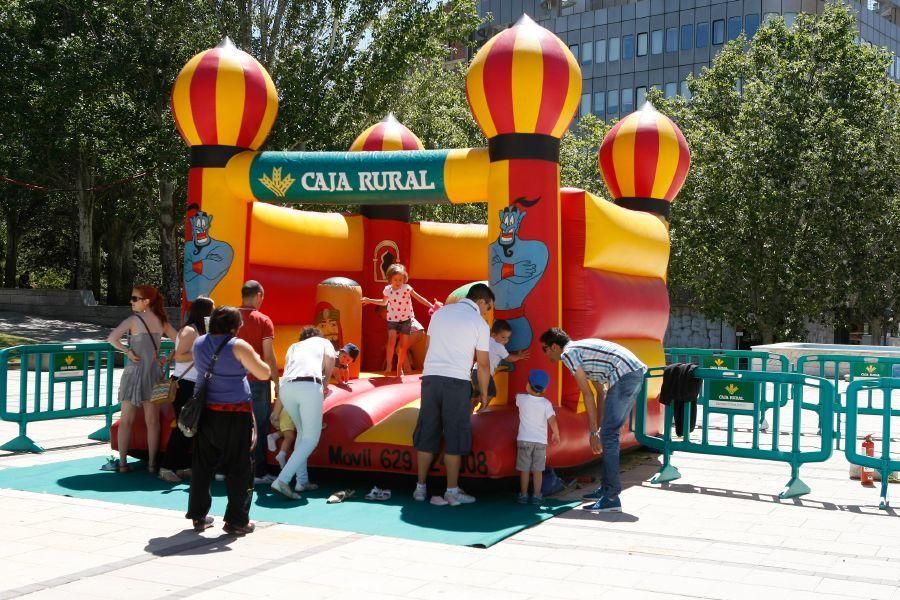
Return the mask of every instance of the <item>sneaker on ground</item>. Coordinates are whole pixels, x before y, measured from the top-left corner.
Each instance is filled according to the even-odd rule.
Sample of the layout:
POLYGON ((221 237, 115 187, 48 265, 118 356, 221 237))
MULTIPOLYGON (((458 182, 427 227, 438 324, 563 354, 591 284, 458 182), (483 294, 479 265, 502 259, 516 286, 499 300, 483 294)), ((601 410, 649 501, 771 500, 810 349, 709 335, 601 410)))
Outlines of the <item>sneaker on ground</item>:
POLYGON ((519 493, 517 496, 517 503, 522 504, 527 504, 529 500, 529 498, 527 494, 523 494, 519 493))
POLYGON ((273 483, 276 479, 276 477, 270 474, 267 474, 261 477, 254 477, 254 485, 265 484, 269 484, 273 483))
POLYGON ((583 499, 597 500, 603 497, 602 489, 598 487, 595 491, 582 495, 583 499))
POLYGON ((295 492, 300 492, 317 490, 320 486, 317 484, 309 482, 304 484, 297 483, 294 488, 295 492))
POLYGON ((601 513, 604 512, 622 512, 622 506, 620 498, 612 499, 602 497, 593 504, 584 506, 583 509, 588 511, 601 513))
POLYGON ((457 506, 461 504, 470 504, 475 502, 475 498, 472 496, 467 494, 461 489, 456 493, 446 492, 445 491, 444 498, 450 506, 457 506))
POLYGON ((290 485, 281 481, 282 480, 275 479, 271 484, 271 489, 276 492, 290 499, 296 500, 302 497, 298 494, 291 490, 290 485))
POLYGON ((414 500, 419 501, 425 501, 427 497, 427 492, 426 488, 419 488, 417 487, 413 495, 414 500))
POLYGON ((541 505, 543 501, 543 496, 538 494, 535 494, 531 499, 531 504, 536 505, 541 505))
POLYGON ((220 473, 216 473, 214 476, 215 481, 225 481, 225 474, 220 473))
POLYGON ((430 504, 437 506, 446 506, 450 503, 443 497, 434 495, 430 498, 430 504))

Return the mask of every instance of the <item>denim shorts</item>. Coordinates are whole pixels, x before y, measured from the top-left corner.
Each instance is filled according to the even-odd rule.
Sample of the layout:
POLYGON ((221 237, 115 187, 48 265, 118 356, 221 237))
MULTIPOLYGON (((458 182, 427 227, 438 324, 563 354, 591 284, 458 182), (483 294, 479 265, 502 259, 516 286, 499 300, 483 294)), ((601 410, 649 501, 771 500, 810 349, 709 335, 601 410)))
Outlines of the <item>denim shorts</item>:
POLYGON ((411 318, 403 321, 398 322, 390 321, 387 322, 387 327, 388 331, 395 331, 399 334, 404 335, 409 335, 411 332, 411 318))

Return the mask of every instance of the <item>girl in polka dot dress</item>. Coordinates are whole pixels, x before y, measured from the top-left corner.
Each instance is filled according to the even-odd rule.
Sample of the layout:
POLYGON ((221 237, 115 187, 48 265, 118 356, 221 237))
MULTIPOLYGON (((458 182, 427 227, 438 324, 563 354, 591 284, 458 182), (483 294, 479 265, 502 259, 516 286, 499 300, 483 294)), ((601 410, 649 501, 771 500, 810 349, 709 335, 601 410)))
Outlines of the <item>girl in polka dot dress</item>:
MULTIPOLYGON (((408 283, 408 274, 403 264, 395 263, 388 267, 386 274, 389 284, 383 289, 383 300, 362 297, 362 305, 371 304, 385 306, 387 311, 387 320, 388 336, 386 346, 386 357, 393 357, 398 341, 396 375, 401 378, 403 374, 402 366, 406 358, 411 325, 414 315, 412 298, 432 309, 434 305, 415 291, 408 283)), ((391 374, 391 363, 389 358, 385 375, 391 374)))

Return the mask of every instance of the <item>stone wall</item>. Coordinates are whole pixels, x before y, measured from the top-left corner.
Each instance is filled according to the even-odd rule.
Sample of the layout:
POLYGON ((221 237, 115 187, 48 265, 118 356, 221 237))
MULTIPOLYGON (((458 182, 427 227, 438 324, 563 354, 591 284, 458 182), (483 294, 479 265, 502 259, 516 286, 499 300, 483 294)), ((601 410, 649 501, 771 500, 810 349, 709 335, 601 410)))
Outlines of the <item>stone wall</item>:
POLYGON ((671 306, 669 324, 664 341, 664 347, 682 347, 710 349, 734 349, 736 345, 735 328, 723 321, 710 319, 684 306, 671 306))
MULTIPOLYGON (((109 306, 99 305, 90 290, 13 289, 0 289, 0 311, 17 312, 40 317, 96 324, 113 328, 131 313, 130 306, 109 306)), ((176 325, 180 323, 180 308, 171 306, 167 311, 171 322, 176 325)))

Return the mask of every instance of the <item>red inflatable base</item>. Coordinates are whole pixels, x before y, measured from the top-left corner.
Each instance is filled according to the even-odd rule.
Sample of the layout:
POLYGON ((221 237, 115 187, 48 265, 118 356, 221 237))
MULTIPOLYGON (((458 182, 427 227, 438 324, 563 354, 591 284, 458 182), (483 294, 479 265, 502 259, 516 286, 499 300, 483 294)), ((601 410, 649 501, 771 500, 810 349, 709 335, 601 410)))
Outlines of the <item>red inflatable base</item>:
MULTIPOLYGON (((418 409, 417 405, 420 395, 419 376, 407 376, 402 383, 394 378, 375 378, 354 380, 349 387, 331 386, 332 391, 325 400, 324 425, 321 439, 309 462, 309 466, 358 471, 412 474, 417 473, 417 454, 412 445, 412 435, 418 409)), ((518 412, 514 406, 501 406, 471 417, 473 436, 472 453, 462 459, 461 476, 481 478, 502 478, 516 475, 515 465, 518 412)), ((558 406, 556 413, 562 442, 548 446, 548 466, 555 468, 575 467, 597 459, 590 449, 586 414, 558 406)), ((137 411, 132 434, 131 449, 146 453, 147 437, 142 411, 137 411)), ((160 449, 165 448, 173 422, 172 405, 162 406, 160 449)), ((622 430, 621 443, 623 448, 636 446, 638 442, 627 424, 622 430)), ((649 405, 650 423, 658 423, 659 405, 654 398, 649 405)), ((444 474, 443 460, 439 455, 431 469, 434 474, 444 474)), ((117 450, 118 421, 111 430, 112 449, 117 450)), ((271 454, 268 462, 275 464, 271 454)))

